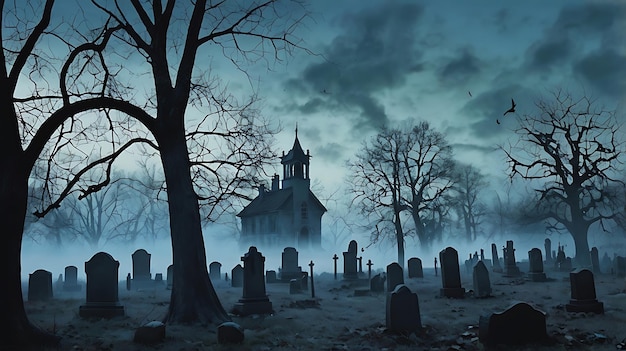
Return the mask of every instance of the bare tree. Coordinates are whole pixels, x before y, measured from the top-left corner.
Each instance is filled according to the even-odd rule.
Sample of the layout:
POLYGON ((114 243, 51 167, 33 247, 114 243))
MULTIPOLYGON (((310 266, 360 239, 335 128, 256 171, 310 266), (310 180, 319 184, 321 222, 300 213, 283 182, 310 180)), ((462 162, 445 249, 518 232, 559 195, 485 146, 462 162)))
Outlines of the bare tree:
POLYGON ((624 142, 618 134, 620 124, 615 117, 615 113, 598 108, 595 101, 587 97, 575 99, 569 94, 559 91, 554 94, 554 101, 541 100, 536 104, 537 113, 518 117, 519 126, 515 131, 519 138, 517 142, 501 148, 504 152, 509 164, 509 175, 511 179, 518 176, 531 184, 537 195, 536 208, 542 219, 548 220, 554 228, 565 228, 571 235, 575 244, 577 265, 590 266, 589 246, 587 238, 589 227, 596 222, 604 227, 604 221, 614 219, 620 209, 614 192, 609 187, 625 184, 618 177, 620 170, 624 142))
POLYGON ((483 174, 475 167, 471 165, 458 165, 454 177, 454 186, 453 184, 454 195, 452 195, 454 206, 457 210, 463 222, 465 230, 465 236, 469 243, 477 239, 478 232, 478 228, 482 222, 482 218, 486 215, 486 206, 482 201, 480 196, 488 184, 483 174))

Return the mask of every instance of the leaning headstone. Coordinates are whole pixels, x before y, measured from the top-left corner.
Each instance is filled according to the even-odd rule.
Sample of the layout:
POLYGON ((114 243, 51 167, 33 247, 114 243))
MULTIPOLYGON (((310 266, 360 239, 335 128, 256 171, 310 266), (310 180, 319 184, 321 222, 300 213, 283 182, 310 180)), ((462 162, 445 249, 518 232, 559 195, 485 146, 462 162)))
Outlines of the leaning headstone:
POLYGON ((506 241, 505 258, 504 276, 509 277, 517 277, 521 275, 520 271, 516 264, 515 254, 515 250, 513 246, 513 240, 506 241))
POLYGON ((52 273, 43 269, 35 270, 32 274, 29 274, 28 291, 28 301, 45 301, 50 299, 53 297, 52 282, 52 273))
POLYGON ((155 344, 161 342, 165 339, 166 330, 165 328, 165 324, 159 321, 152 321, 136 329, 133 340, 135 343, 148 344, 146 345, 155 344))
POLYGON ((394 262, 386 266, 387 282, 387 292, 392 292, 397 285, 404 284, 404 280, 403 271, 402 267, 396 262, 394 262))
POLYGON ((286 247, 283 251, 281 256, 282 260, 281 261, 280 280, 284 282, 290 282, 291 279, 300 279, 302 275, 302 270, 300 266, 298 266, 298 251, 293 247, 286 247))
POLYGON ((234 287, 242 287, 243 285, 243 268, 241 264, 237 264, 231 271, 231 278, 232 276, 231 282, 231 286, 234 287))
POLYGON ((248 252, 240 259, 244 262, 243 267, 244 271, 243 290, 243 296, 235 305, 232 312, 237 315, 244 316, 255 314, 270 314, 273 312, 271 303, 266 293, 264 274, 264 267, 265 259, 260 252, 258 252, 256 247, 251 246, 248 252))
POLYGON ((349 280, 358 279, 357 266, 357 243, 354 239, 349 242, 348 251, 343 253, 344 261, 344 270, 343 279, 349 280))
POLYGON ((218 344, 230 344, 234 343, 238 344, 243 342, 244 338, 244 330, 239 324, 232 322, 224 322, 218 326, 217 331, 218 344))
POLYGON ((491 244, 492 254, 492 271, 496 273, 501 273, 503 272, 498 255, 497 245, 494 243, 491 244))
POLYGON ((266 282, 267 284, 271 284, 278 283, 277 275, 275 270, 270 270, 266 271, 266 282))
POLYGON ((474 296, 477 297, 482 298, 491 296, 491 292, 492 292, 488 270, 483 261, 481 259, 473 268, 473 282, 474 296))
POLYGON ((167 268, 167 274, 166 281, 167 279, 167 284, 166 288, 169 290, 173 289, 172 288, 173 282, 173 265, 169 265, 167 268))
POLYGON ((601 274, 599 255, 597 247, 592 247, 591 251, 590 252, 592 268, 592 272, 596 275, 601 274))
POLYGON ((463 298, 465 294, 465 289, 461 287, 461 282, 458 257, 457 251, 453 247, 448 247, 439 253, 439 257, 441 266, 442 288, 440 291, 441 296, 453 298, 463 298))
POLYGON ((489 315, 484 315, 479 318, 479 341, 489 347, 493 347, 497 345, 519 345, 523 344, 544 342, 548 340, 546 321, 546 314, 542 311, 536 309, 524 302, 520 302, 510 307, 506 310, 500 313, 493 313, 489 315))
POLYGON ((422 278, 424 277, 423 272, 422 262, 420 258, 414 257, 409 259, 407 264, 408 268, 408 277, 411 278, 422 278))
POLYGON ((146 250, 142 249, 137 249, 132 255, 132 285, 134 289, 146 287, 151 283, 150 262, 151 255, 146 250))
POLYGON ((547 280, 546 276, 544 272, 542 254, 541 250, 537 248, 534 248, 528 251, 529 263, 529 271, 528 276, 531 281, 538 282, 543 282, 547 280))
POLYGON ((604 312, 603 303, 598 301, 596 298, 595 286, 593 273, 587 269, 578 269, 570 273, 571 299, 569 303, 565 305, 567 312, 592 312, 597 314, 601 314, 604 312))
POLYGON ((87 278, 86 287, 86 303, 78 308, 80 317, 91 317, 106 318, 124 315, 124 306, 119 303, 118 292, 118 276, 119 262, 114 260, 112 256, 104 252, 98 252, 89 261, 85 262, 85 270, 87 278))
POLYGON ((389 331, 397 333, 408 334, 418 331, 421 327, 421 321, 418 297, 416 293, 411 292, 409 288, 403 284, 398 284, 387 301, 386 310, 386 326, 389 331))
POLYGON ((370 281, 370 290, 373 292, 377 293, 381 293, 385 291, 385 284, 386 278, 385 273, 379 273, 374 276, 370 281))
POLYGON ((81 291, 82 286, 78 284, 77 276, 78 274, 78 270, 76 266, 68 266, 64 268, 65 275, 64 273, 63 291, 81 291))
POLYGON ((221 263, 216 261, 214 261, 209 264, 209 276, 211 280, 214 284, 221 280, 221 263))

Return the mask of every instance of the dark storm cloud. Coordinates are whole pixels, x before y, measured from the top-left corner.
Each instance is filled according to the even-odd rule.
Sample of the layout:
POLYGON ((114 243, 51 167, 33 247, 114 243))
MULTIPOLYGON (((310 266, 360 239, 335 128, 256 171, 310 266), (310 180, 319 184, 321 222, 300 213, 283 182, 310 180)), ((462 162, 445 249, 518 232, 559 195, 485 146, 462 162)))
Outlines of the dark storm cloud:
POLYGON ((592 52, 574 64, 574 70, 576 74, 584 79, 587 83, 601 92, 610 96, 620 98, 626 91, 626 56, 619 54, 610 48, 606 50, 592 52))
POLYGON ((554 66, 560 67, 569 60, 569 57, 574 51, 572 43, 569 39, 565 37, 559 38, 550 38, 534 44, 529 50, 529 61, 528 63, 530 67, 541 71, 548 70, 554 66))
POLYGON ((460 52, 458 56, 447 60, 441 67, 438 72, 439 78, 444 81, 450 83, 455 83, 459 84, 465 82, 472 77, 480 73, 480 63, 478 58, 467 49, 465 49, 460 52))
POLYGON ((286 84, 294 94, 309 99, 298 109, 304 113, 318 112, 323 108, 357 112, 358 118, 353 121, 355 128, 375 128, 388 124, 388 117, 382 104, 377 96, 379 92, 404 85, 409 74, 423 70, 423 66, 419 61, 420 54, 415 48, 415 33, 419 18, 423 11, 419 5, 408 3, 386 2, 375 8, 370 8, 353 13, 346 14, 337 19, 338 27, 342 32, 336 36, 324 51, 325 61, 306 66, 298 78, 290 80, 286 84))
POLYGON ((333 142, 334 143, 329 143, 316 147, 316 154, 327 162, 341 163, 344 162, 345 154, 344 156, 346 150, 344 146, 333 142))

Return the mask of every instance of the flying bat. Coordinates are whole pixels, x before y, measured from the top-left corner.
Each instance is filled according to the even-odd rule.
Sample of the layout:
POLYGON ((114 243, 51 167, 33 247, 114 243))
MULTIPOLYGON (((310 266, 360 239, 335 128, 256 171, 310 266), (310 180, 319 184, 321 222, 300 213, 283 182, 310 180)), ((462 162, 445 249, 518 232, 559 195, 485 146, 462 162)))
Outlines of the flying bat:
POLYGON ((515 111, 516 104, 515 103, 513 99, 511 99, 511 104, 512 104, 511 108, 506 111, 503 115, 506 115, 508 113, 514 113, 515 111))
POLYGON ((468 91, 468 94, 471 98, 472 96, 472 95, 470 91, 468 91))
POLYGON ((496 120, 496 121, 499 126, 500 122, 497 118, 496 120))

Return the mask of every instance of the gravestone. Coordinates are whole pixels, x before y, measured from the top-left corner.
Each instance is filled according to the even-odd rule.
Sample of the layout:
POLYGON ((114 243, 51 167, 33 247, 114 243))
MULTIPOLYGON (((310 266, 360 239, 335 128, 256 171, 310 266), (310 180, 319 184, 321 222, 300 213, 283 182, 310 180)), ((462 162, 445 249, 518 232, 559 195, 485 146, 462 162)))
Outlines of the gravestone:
POLYGON ((90 317, 107 318, 124 315, 124 306, 119 303, 118 292, 118 276, 119 262, 114 260, 112 256, 104 252, 97 252, 89 261, 85 262, 85 270, 87 278, 86 287, 86 303, 78 308, 80 317, 90 317))
POLYGON ((231 286, 234 287, 242 287, 243 285, 243 268, 241 264, 237 264, 231 271, 231 278, 232 276, 231 282, 231 286))
POLYGON ((260 252, 258 252, 256 247, 251 246, 248 252, 240 259, 244 262, 243 267, 243 296, 235 305, 232 312, 237 315, 244 316, 255 314, 270 314, 273 312, 271 303, 266 293, 264 274, 264 267, 265 259, 260 252))
POLYGON ((64 274, 63 291, 81 291, 82 286, 78 284, 77 276, 78 274, 78 270, 76 266, 66 266, 64 270, 64 274))
POLYGON ((592 272, 596 275, 601 274, 599 255, 597 247, 592 247, 591 251, 590 252, 592 268, 592 272))
POLYGON ((528 276, 531 281, 538 282, 543 282, 547 280, 543 267, 543 263, 542 254, 541 250, 537 248, 534 248, 528 251, 529 263, 529 271, 528 276))
POLYGON ((414 257, 409 259, 407 264, 408 268, 408 277, 411 278, 422 278, 424 277, 423 272, 422 262, 420 258, 414 257))
POLYGON ((52 273, 43 269, 39 269, 30 274, 29 273, 28 292, 28 301, 45 301, 50 299, 53 297, 52 282, 52 273))
POLYGON ((300 280, 301 284, 301 288, 304 290, 308 290, 308 282, 309 276, 308 272, 304 272, 303 270, 300 280))
POLYGON ((497 345, 518 345, 531 343, 544 342, 548 340, 546 321, 546 314, 542 311, 536 309, 527 303, 523 302, 519 302, 500 313, 493 313, 489 315, 480 316, 479 321, 479 341, 489 347, 493 347, 497 345))
POLYGON ((396 262, 394 262, 386 266, 387 284, 387 292, 392 292, 398 284, 404 284, 404 280, 403 271, 402 267, 396 262))
POLYGON ((458 253, 453 247, 448 247, 439 253, 439 257, 441 266, 442 288, 440 291, 441 296, 453 298, 463 298, 465 294, 465 289, 461 287, 460 269, 459 268, 458 253))
POLYGON ((616 256, 613 261, 613 265, 614 267, 613 269, 617 277, 625 277, 626 275, 626 258, 622 256, 616 256))
POLYGON ((473 268, 473 282, 474 296, 480 298, 488 297, 491 296, 492 289, 491 288, 489 273, 487 268, 481 259, 473 268))
POLYGON ((302 290, 301 281, 300 279, 291 279, 289 285, 289 293, 292 294, 297 294, 301 293, 302 290))
POLYGON ((386 277, 385 273, 379 273, 374 276, 370 281, 370 289, 372 292, 381 293, 385 291, 385 285, 386 277))
POLYGON ((213 284, 218 283, 221 279, 221 268, 222 264, 220 262, 214 261, 209 264, 209 276, 213 284))
POLYGON ((266 271, 266 282, 267 284, 271 284, 278 283, 277 274, 275 270, 270 270, 266 271))
POLYGON ((348 251, 343 253, 344 261, 344 268, 343 279, 348 280, 353 280, 358 278, 357 267, 357 243, 354 239, 349 242, 348 251))
POLYGON ((545 255, 545 261, 547 265, 550 265, 552 263, 552 259, 551 254, 552 256, 551 245, 551 240, 548 238, 546 238, 544 242, 545 255))
POLYGON ((598 301, 596 298, 595 286, 593 273, 587 269, 577 269, 570 273, 571 298, 569 303, 565 305, 567 312, 592 312, 597 314, 601 314, 604 312, 603 307, 603 303, 598 301))
POLYGON ((386 326, 389 331, 396 333, 401 333, 405 335, 418 331, 421 327, 421 321, 418 297, 416 293, 412 293, 408 287, 403 284, 398 284, 387 301, 386 308, 386 326))
POLYGON ((150 262, 151 255, 146 250, 142 249, 137 249, 132 255, 132 287, 136 289, 136 288, 140 288, 145 287, 151 283, 150 262))
POLYGON ((503 272, 498 255, 497 245, 494 243, 491 244, 492 254, 492 271, 496 273, 501 273, 503 272))
POLYGON ((166 288, 169 290, 173 289, 172 288, 173 282, 173 265, 169 265, 167 268, 167 274, 166 281, 167 279, 167 284, 166 288))
POLYGON ((514 241, 510 240, 506 242, 505 255, 504 260, 505 258, 504 276, 509 277, 517 277, 521 275, 520 271, 516 264, 515 254, 514 252, 515 250, 513 246, 513 242, 514 241))
POLYGON ((280 273, 280 280, 283 282, 290 282, 291 279, 300 279, 302 275, 302 270, 300 266, 298 266, 298 252, 295 248, 291 247, 285 247, 282 253, 282 263, 280 273))
POLYGON ((154 278, 155 283, 161 285, 163 281, 163 274, 161 273, 156 273, 155 276, 155 280, 154 278))

